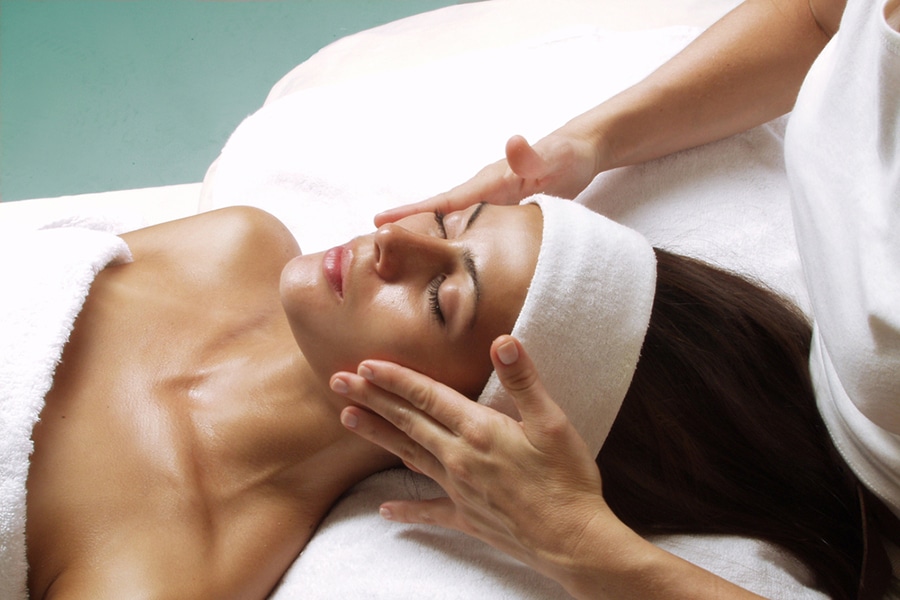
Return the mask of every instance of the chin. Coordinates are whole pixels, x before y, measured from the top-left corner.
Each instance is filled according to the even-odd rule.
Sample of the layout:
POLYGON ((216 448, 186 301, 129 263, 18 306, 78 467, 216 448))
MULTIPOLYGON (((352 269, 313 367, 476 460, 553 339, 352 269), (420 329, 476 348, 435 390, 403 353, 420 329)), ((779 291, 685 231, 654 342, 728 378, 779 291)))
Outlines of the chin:
POLYGON ((318 263, 309 264, 313 261, 303 260, 310 257, 297 257, 289 262, 282 271, 279 286, 280 299, 287 318, 298 342, 303 331, 309 331, 312 335, 320 338, 326 337, 323 332, 316 332, 337 316, 333 313, 340 307, 335 300, 333 292, 321 273, 318 263))

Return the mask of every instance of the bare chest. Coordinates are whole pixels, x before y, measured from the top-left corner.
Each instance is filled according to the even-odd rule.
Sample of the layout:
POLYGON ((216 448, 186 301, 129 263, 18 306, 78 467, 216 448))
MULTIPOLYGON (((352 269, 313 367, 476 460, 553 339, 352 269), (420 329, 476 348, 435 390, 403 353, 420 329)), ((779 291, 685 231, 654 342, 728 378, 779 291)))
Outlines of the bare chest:
POLYGON ((250 587, 264 595, 305 541, 323 509, 300 508, 288 495, 280 494, 278 478, 290 459, 270 449, 281 442, 286 454, 303 452, 288 441, 313 425, 284 416, 291 384, 289 358, 273 340, 284 339, 284 348, 291 345, 276 296, 271 291, 231 290, 229 285, 172 276, 135 264, 106 270, 97 279, 67 346, 33 438, 36 445, 29 474, 27 530, 32 589, 45 589, 46 582, 82 563, 106 564, 111 572, 139 573, 131 581, 178 581, 177 573, 190 573, 201 589, 250 587), (250 530, 261 537, 247 538, 250 530))

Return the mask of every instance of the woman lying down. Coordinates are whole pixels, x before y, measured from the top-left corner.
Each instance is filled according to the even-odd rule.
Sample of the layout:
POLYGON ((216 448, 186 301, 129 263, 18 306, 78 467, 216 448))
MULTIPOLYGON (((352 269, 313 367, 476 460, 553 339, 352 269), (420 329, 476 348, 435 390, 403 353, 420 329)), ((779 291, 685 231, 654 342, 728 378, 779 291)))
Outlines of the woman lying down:
POLYGON ((792 551, 812 570, 820 587, 836 596, 851 597, 863 570, 864 535, 856 482, 838 459, 819 420, 805 369, 810 330, 798 313, 769 292, 698 262, 651 249, 640 235, 568 201, 538 196, 516 207, 477 206, 449 215, 416 214, 325 253, 302 256, 294 239, 276 219, 252 208, 225 209, 124 234, 134 260, 104 268, 96 277, 65 348, 32 436, 34 448, 27 477, 27 588, 32 598, 263 598, 270 594, 339 495, 366 476, 400 464, 397 458, 342 427, 339 415, 348 400, 330 388, 331 376, 375 357, 409 366, 509 415, 516 413, 493 372, 491 341, 512 331, 522 342, 553 398, 557 398, 594 455, 600 452, 605 496, 624 521, 638 532, 717 532, 762 537, 792 551))

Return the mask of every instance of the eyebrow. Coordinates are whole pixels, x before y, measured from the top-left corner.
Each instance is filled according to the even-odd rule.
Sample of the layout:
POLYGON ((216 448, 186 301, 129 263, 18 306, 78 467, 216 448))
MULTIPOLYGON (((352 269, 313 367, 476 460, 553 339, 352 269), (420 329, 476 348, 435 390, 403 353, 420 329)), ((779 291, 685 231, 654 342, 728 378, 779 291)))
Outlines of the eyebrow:
MULTIPOLYGON (((477 319, 479 302, 481 298, 481 285, 473 254, 466 249, 463 254, 463 259, 464 267, 472 279, 475 292, 475 304, 469 326, 469 330, 474 329, 477 319)), ((473 212, 469 218, 464 228, 464 232, 469 230, 487 204, 486 202, 482 202, 473 212)))
POLYGON ((475 304, 469 326, 469 330, 474 329, 477 319, 479 302, 481 297, 481 286, 478 273, 473 256, 470 251, 465 250, 462 257, 465 268, 473 282, 475 297, 475 304))
POLYGON ((470 228, 481 213, 483 209, 487 206, 487 202, 481 202, 478 206, 473 212, 470 216, 464 228, 463 232, 468 231, 469 227, 470 228))

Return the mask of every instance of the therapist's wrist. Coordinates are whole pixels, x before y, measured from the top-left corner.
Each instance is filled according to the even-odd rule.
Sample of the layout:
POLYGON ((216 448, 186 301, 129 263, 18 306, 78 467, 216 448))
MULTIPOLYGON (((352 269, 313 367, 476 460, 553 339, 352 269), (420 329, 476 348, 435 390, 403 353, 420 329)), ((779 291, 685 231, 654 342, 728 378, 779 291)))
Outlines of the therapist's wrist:
POLYGON ((582 533, 567 555, 557 557, 552 568, 555 578, 574 598, 581 599, 620 598, 631 597, 647 574, 652 573, 658 559, 656 555, 657 548, 639 536, 605 509, 596 513, 586 524, 582 533))
POLYGON ((558 131, 581 141, 590 147, 591 151, 592 174, 593 178, 605 171, 640 161, 643 152, 641 148, 644 141, 639 133, 628 126, 629 106, 614 98, 576 117, 561 127, 558 131))
POLYGON ((588 524, 581 541, 571 555, 557 563, 556 579, 570 595, 579 600, 630 599, 650 600, 655 599, 675 600, 722 599, 751 600, 760 597, 666 551, 647 541, 610 514, 606 516, 600 514, 588 524))

